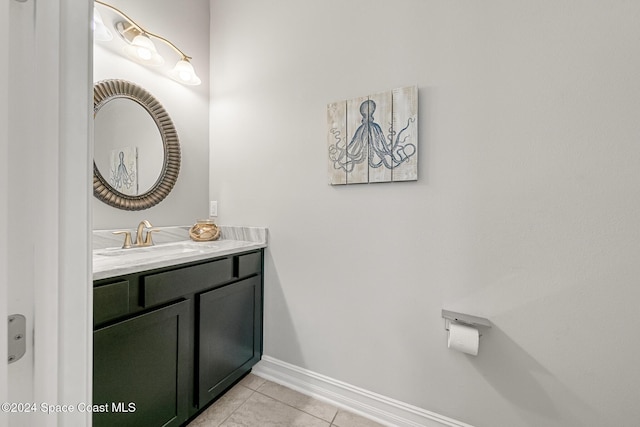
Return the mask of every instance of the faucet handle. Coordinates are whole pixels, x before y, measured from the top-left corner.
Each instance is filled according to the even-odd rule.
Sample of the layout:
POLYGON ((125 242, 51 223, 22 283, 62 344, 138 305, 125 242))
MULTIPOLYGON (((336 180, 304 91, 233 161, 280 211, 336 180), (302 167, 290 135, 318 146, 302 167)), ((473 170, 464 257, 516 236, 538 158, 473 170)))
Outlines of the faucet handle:
POLYGON ((130 231, 122 230, 118 231, 114 231, 112 234, 116 235, 120 234, 124 234, 125 236, 124 243, 122 247, 124 249, 126 249, 131 248, 132 244, 131 233, 130 231))
POLYGON ((147 230, 145 239, 144 244, 144 246, 153 246, 154 244, 153 240, 152 239, 152 233, 161 231, 160 229, 156 228, 151 228, 147 230))

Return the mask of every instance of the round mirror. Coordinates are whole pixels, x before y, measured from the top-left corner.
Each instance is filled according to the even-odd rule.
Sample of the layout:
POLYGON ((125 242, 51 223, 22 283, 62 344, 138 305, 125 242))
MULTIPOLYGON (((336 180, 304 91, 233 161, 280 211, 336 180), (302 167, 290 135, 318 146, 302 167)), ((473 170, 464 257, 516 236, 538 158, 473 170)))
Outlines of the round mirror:
POLYGON ((135 84, 121 80, 105 80, 94 85, 94 196, 112 206, 127 210, 140 210, 150 208, 164 199, 175 185, 180 167, 180 148, 176 131, 170 118, 160 103, 148 92, 135 84))

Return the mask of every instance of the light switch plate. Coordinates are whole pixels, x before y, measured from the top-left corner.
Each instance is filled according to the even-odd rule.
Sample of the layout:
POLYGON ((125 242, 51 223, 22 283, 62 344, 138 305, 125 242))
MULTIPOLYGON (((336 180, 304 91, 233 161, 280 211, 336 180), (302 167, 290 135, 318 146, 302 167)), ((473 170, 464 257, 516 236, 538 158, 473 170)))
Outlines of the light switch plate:
POLYGON ((209 214, 210 217, 217 217, 218 215, 218 202, 216 201, 210 201, 209 214))

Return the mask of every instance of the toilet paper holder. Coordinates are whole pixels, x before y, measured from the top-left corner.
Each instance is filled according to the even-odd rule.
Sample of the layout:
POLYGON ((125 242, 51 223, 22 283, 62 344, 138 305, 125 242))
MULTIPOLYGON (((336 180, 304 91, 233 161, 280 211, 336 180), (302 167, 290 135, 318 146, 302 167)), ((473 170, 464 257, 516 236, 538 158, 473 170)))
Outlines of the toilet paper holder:
POLYGON ((445 320, 445 330, 449 331, 449 326, 451 322, 463 324, 476 327, 484 327, 491 328, 491 323, 489 319, 472 315, 445 310, 443 308, 442 312, 442 316, 445 320))

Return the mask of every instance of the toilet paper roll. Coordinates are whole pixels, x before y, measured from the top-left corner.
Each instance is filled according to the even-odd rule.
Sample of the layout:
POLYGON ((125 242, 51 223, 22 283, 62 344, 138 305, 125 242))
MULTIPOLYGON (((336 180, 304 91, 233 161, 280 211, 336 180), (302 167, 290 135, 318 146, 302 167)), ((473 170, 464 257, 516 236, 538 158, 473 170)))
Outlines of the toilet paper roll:
POLYGON ((479 330, 473 327, 461 324, 451 323, 449 327, 448 348, 456 350, 475 356, 478 354, 479 344, 479 330))

